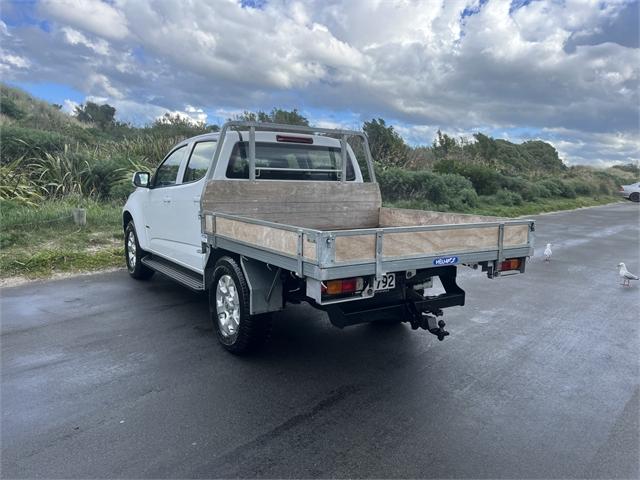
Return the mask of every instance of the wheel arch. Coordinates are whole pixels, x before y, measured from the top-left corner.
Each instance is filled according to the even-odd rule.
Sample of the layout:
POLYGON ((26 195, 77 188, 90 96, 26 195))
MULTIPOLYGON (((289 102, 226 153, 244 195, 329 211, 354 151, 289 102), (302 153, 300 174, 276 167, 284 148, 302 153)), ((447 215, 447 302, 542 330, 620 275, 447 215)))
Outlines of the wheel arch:
POLYGON ((146 250, 148 249, 148 240, 147 233, 144 222, 139 217, 139 215, 134 215, 131 210, 124 209, 122 216, 122 226, 124 231, 129 223, 129 222, 133 221, 136 228, 136 233, 138 238, 138 242, 143 249, 146 250))
POLYGON ((122 219, 122 223, 123 231, 127 229, 126 228, 129 222, 133 220, 133 217, 129 211, 125 210, 126 211, 123 211, 122 219))
POLYGON ((206 288, 212 288, 215 266, 219 259, 223 257, 230 257, 239 265, 245 277, 249 288, 250 302, 250 314, 258 314, 279 311, 284 308, 283 285, 280 275, 280 270, 276 267, 270 267, 265 263, 245 257, 233 252, 222 249, 213 249, 209 255, 205 269, 205 284, 206 288))

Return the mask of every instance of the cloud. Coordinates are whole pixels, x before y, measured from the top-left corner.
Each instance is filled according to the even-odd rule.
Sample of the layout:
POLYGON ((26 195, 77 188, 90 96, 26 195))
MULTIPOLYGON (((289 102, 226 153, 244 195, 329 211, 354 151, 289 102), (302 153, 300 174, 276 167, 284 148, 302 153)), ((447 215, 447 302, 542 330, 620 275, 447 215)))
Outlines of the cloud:
POLYGON ((68 114, 74 114, 76 109, 79 105, 78 103, 70 99, 65 99, 62 104, 62 111, 68 114))
POLYGON ((116 7, 100 0, 42 0, 39 6, 43 16, 57 21, 65 25, 70 25, 105 38, 116 39, 122 39, 128 35, 127 19, 116 7))
POLYGON ((163 115, 156 116, 156 120, 162 122, 166 121, 164 115, 168 114, 173 117, 177 117, 186 121, 193 124, 207 123, 208 114, 201 108, 197 108, 190 105, 186 105, 184 110, 168 111, 164 112, 163 115))
POLYGON ((92 51, 101 55, 108 55, 110 52, 109 47, 109 43, 103 39, 97 39, 94 41, 90 40, 80 32, 70 27, 64 27, 60 30, 64 35, 66 41, 72 45, 82 45, 87 47, 92 50, 92 51))
POLYGON ((105 98, 118 109, 119 118, 150 121, 167 111, 187 113, 188 104, 209 112, 235 112, 279 107, 319 113, 309 119, 327 125, 384 117, 410 138, 430 141, 438 127, 452 134, 478 131, 495 132, 527 129, 544 134, 571 160, 598 162, 640 154, 637 141, 640 68, 637 29, 628 17, 638 11, 637 3, 621 1, 571 0, 560 2, 512 2, 501 0, 346 1, 274 0, 257 4, 227 0, 159 1, 119 0, 112 2, 69 0, 43 1, 36 12, 52 26, 48 32, 31 26, 3 27, 3 72, 11 81, 47 80, 69 85, 87 95, 105 98), (618 138, 625 138, 622 155, 618 138))

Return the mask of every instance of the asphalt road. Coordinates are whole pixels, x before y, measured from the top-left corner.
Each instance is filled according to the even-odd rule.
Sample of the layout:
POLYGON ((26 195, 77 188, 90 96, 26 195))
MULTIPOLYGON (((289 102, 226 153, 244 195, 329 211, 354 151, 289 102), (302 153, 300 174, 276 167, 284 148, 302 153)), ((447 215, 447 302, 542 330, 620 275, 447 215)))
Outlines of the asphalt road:
POLYGON ((135 282, 124 271, 2 289, 1 361, 2 477, 494 477, 639 477, 640 284, 629 289, 619 286, 616 264, 624 260, 631 272, 640 272, 638 204, 624 204, 537 217, 537 256, 548 240, 554 243, 554 258, 549 265, 534 257, 525 275, 489 280, 482 273, 465 269, 459 281, 467 293, 467 305, 444 312, 451 335, 442 343, 426 331, 413 332, 406 324, 390 327, 365 325, 342 330, 332 327, 323 314, 307 306, 296 306, 276 316, 273 340, 261 355, 242 359, 228 354, 215 341, 205 299, 158 276, 149 282, 135 282))

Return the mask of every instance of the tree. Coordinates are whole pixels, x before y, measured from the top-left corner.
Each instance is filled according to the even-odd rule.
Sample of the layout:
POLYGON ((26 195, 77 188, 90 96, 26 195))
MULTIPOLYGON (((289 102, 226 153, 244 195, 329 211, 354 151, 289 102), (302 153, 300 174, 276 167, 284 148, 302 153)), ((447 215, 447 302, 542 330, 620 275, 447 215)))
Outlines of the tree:
POLYGON ((274 123, 292 125, 309 126, 309 122, 307 118, 300 114, 296 108, 290 111, 277 108, 273 108, 270 113, 259 111, 256 113, 248 111, 244 111, 242 114, 234 116, 235 117, 229 120, 252 121, 256 121, 266 123, 274 123))
POLYGON ((497 152, 497 147, 496 143, 494 139, 488 136, 481 133, 476 133, 473 135, 476 140, 475 148, 479 155, 484 159, 488 161, 495 159, 497 152))
POLYGON ((166 135, 181 137, 188 137, 210 132, 217 132, 219 129, 218 125, 208 125, 204 122, 197 122, 187 116, 176 113, 171 113, 167 112, 163 116, 156 119, 150 128, 154 131, 166 135))
POLYGON ((363 129, 368 138, 372 156, 375 161, 384 168, 388 166, 405 166, 409 160, 408 157, 409 149, 400 135, 394 130, 393 126, 387 126, 383 118, 377 118, 363 124, 363 129))
POLYGON ((100 128, 105 129, 115 124, 115 117, 116 109, 108 104, 99 105, 92 102, 88 102, 75 107, 75 115, 81 122, 94 124, 100 128))
POLYGON ((436 159, 440 160, 445 158, 456 149, 457 145, 455 138, 449 136, 445 133, 443 134, 440 129, 438 129, 436 138, 433 142, 432 146, 436 159))

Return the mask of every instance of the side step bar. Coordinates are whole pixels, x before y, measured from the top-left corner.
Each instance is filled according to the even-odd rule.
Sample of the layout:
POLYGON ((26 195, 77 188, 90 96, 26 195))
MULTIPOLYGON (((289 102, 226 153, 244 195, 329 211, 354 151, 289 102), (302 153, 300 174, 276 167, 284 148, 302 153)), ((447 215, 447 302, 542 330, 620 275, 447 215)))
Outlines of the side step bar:
POLYGON ((195 291, 204 291, 205 287, 204 286, 203 276, 182 267, 174 264, 166 260, 146 256, 141 259, 142 263, 146 266, 169 277, 179 283, 195 291))

